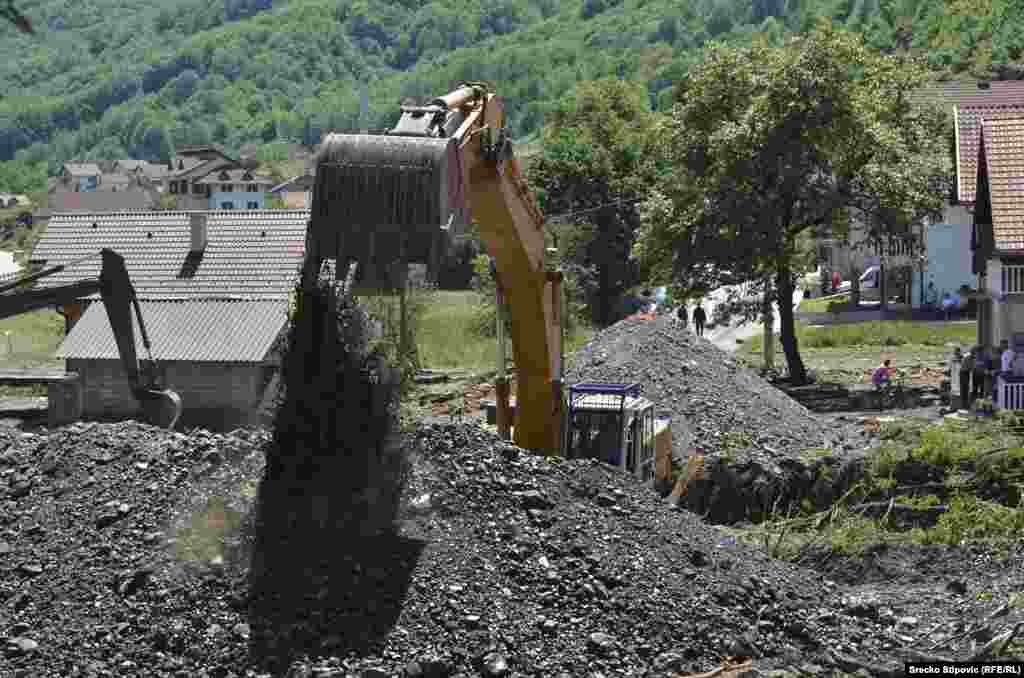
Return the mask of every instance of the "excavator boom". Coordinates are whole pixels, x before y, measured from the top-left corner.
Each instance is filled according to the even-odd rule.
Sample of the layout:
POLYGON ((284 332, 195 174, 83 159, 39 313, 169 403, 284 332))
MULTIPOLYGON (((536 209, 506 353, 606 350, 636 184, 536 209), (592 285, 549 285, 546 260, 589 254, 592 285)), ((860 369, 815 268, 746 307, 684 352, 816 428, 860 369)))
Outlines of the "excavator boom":
POLYGON ((513 440, 523 448, 556 453, 561 447, 561 376, 559 274, 545 271, 543 218, 519 172, 504 125, 503 101, 482 84, 468 83, 424 106, 405 106, 396 128, 385 134, 329 134, 323 141, 316 162, 316 174, 306 258, 306 279, 311 281, 325 260, 334 260, 339 280, 354 261, 365 286, 388 287, 403 283, 392 271, 405 271, 408 263, 424 263, 436 271, 446 230, 456 235, 470 218, 477 223, 489 254, 494 258, 498 282, 510 312, 518 391, 513 440))
POLYGON ((0 287, 0 318, 6 318, 38 309, 64 305, 99 292, 103 301, 126 375, 132 384, 132 394, 139 401, 144 421, 167 428, 173 428, 181 414, 182 406, 180 397, 176 392, 158 387, 154 376, 141 368, 136 349, 131 314, 134 307, 144 346, 149 350, 150 344, 135 292, 122 257, 112 250, 105 249, 100 252, 102 259, 101 272, 98 279, 87 279, 61 286, 23 290, 16 288, 63 270, 66 266, 58 266, 35 273, 0 287))

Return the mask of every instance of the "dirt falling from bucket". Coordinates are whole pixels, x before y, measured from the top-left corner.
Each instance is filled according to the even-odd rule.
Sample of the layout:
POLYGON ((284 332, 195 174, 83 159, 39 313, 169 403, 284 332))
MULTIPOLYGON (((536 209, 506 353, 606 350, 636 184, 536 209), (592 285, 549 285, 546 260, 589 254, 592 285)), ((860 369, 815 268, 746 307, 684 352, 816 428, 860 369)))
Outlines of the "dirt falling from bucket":
POLYGON ((364 585, 363 572, 380 570, 395 547, 395 524, 406 468, 397 425, 397 381, 372 351, 370 318, 347 291, 333 283, 321 283, 316 289, 299 294, 282 365, 283 392, 276 411, 273 438, 259 492, 249 584, 253 624, 251 643, 252 659, 274 668, 299 651, 317 651, 321 638, 309 632, 311 619, 331 619, 339 634, 332 641, 337 649, 364 649, 365 611, 381 605, 379 589, 364 585))

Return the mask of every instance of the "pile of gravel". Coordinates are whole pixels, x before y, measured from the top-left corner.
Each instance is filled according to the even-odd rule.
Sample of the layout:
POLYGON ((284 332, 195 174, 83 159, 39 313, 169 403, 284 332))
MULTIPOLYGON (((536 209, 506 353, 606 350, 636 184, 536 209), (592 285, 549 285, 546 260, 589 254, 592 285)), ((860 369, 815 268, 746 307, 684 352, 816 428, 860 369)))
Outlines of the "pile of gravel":
POLYGON ((670 318, 659 318, 652 320, 626 319, 599 333, 576 353, 567 375, 567 385, 587 381, 642 384, 644 397, 654 402, 656 410, 672 420, 674 454, 678 459, 687 456, 691 446, 712 457, 726 452, 750 459, 770 461, 793 456, 808 448, 838 448, 851 432, 818 419, 804 407, 706 340, 697 337, 670 318))
POLYGON ((390 534, 327 539, 302 551, 287 542, 262 541, 254 518, 269 436, 262 432, 215 435, 200 431, 184 436, 133 423, 78 425, 38 435, 0 431, 0 676, 33 676, 372 677, 393 676, 657 676, 715 668, 724 656, 753 656, 758 669, 828 663, 828 649, 859 657, 878 655, 880 623, 843 611, 837 587, 810 572, 767 558, 685 511, 670 509, 630 477, 592 461, 555 461, 528 454, 475 425, 424 426, 406 435, 411 469, 397 529, 390 534))
POLYGON ((239 532, 256 491, 263 464, 262 448, 269 439, 264 433, 237 431, 223 436, 199 430, 185 436, 134 422, 111 424, 78 424, 54 431, 33 434, 0 428, 0 637, 0 676, 228 676, 246 661, 248 636, 245 595, 245 559, 239 532))

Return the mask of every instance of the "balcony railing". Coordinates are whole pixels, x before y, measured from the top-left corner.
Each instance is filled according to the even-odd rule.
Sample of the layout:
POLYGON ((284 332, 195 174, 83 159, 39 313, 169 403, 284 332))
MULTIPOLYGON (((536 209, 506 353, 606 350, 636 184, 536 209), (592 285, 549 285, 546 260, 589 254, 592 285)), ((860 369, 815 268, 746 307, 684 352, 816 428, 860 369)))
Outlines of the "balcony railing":
POLYGON ((1024 265, 1003 265, 1001 268, 1001 284, 1000 288, 1003 294, 1011 294, 1024 293, 1024 265))

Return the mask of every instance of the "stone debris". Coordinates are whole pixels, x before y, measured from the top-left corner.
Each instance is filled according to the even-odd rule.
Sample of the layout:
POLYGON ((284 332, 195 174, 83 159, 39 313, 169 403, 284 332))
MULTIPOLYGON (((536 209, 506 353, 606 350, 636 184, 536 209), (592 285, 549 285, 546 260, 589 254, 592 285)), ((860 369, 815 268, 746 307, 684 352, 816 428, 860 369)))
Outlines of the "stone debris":
POLYGON ((651 320, 626 319, 600 332, 577 352, 567 373, 567 385, 587 381, 642 384, 643 396, 654 403, 655 409, 672 419, 674 457, 682 460, 693 447, 706 455, 731 455, 764 463, 795 456, 808 448, 841 448, 843 442, 853 435, 852 427, 824 422, 748 368, 741 366, 734 357, 695 335, 668 317, 651 320))
POLYGON ((303 552, 285 542, 259 546, 258 498, 269 434, 261 431, 171 433, 133 422, 82 425, 28 434, 0 428, 0 585, 0 676, 274 677, 657 676, 712 671, 726 658, 745 654, 759 671, 810 664, 834 668, 829 650, 882 663, 889 648, 885 636, 898 621, 902 632, 912 635, 927 623, 910 623, 911 610, 892 620, 875 613, 874 602, 842 599, 841 590, 812 572, 767 557, 686 511, 673 510, 631 477, 596 462, 550 460, 516 449, 478 425, 421 425, 405 435, 411 466, 400 518, 394 534, 326 540, 303 552), (102 528, 96 519, 115 513, 121 517, 102 528))

